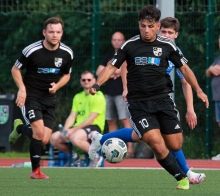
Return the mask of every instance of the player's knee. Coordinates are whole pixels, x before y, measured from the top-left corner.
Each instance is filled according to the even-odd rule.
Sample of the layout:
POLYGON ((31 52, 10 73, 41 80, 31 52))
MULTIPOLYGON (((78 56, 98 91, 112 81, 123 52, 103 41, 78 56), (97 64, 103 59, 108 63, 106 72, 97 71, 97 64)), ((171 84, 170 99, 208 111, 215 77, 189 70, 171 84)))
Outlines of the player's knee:
POLYGON ((46 138, 44 138, 42 141, 42 145, 47 145, 49 141, 49 138, 44 139, 46 138))
POLYGON ((154 143, 150 144, 150 146, 154 153, 160 156, 164 154, 165 152, 166 154, 166 146, 164 145, 162 145, 158 143, 154 143))
POLYGON ((182 144, 174 144, 176 145, 172 145, 168 147, 168 149, 174 151, 178 151, 182 148, 182 144))

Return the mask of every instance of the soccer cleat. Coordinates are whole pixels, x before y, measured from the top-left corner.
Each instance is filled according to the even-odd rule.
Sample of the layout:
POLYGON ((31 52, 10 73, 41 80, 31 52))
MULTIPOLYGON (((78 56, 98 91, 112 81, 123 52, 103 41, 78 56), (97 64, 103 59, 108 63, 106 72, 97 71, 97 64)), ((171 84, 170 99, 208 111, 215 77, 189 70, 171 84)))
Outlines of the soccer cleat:
POLYGON ((89 153, 88 151, 89 157, 91 160, 94 160, 96 156, 96 152, 100 150, 101 146, 100 141, 102 137, 103 136, 99 133, 95 131, 92 133, 91 140, 92 142, 89 148, 89 153))
POLYGON ((187 177, 185 178, 184 178, 176 183, 178 183, 178 187, 177 185, 176 189, 183 190, 188 190, 189 188, 189 181, 187 177))
POLYGON ((12 144, 16 143, 16 142, 21 135, 21 134, 18 133, 17 130, 16 130, 19 125, 23 124, 22 120, 18 119, 15 119, 13 125, 13 130, 9 136, 9 142, 12 144))
POLYGON ((103 157, 97 154, 97 156, 93 159, 95 160, 91 160, 90 158, 90 162, 88 166, 88 167, 95 168, 101 166, 103 159, 103 157))
POLYGON ((211 160, 220 161, 220 154, 217 155, 211 158, 211 160))
POLYGON ((189 180, 190 184, 199 184, 203 182, 206 176, 204 173, 198 173, 192 172, 190 169, 186 174, 189 180))
POLYGON ((30 178, 35 179, 47 179, 50 177, 46 175, 41 171, 40 167, 37 168, 31 172, 30 177, 30 178))

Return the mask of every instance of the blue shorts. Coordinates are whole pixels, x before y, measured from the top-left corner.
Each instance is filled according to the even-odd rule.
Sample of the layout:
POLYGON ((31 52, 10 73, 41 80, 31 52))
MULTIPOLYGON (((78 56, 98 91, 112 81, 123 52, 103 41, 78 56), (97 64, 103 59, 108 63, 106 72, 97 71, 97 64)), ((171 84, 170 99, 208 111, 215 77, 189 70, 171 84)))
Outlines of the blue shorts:
POLYGON ((120 120, 127 119, 129 118, 129 114, 127 109, 127 105, 125 101, 123 99, 122 95, 111 96, 109 95, 105 95, 106 101, 106 120, 114 120, 118 119, 120 120))
POLYGON ((215 101, 215 110, 216 122, 220 122, 220 101, 215 101))

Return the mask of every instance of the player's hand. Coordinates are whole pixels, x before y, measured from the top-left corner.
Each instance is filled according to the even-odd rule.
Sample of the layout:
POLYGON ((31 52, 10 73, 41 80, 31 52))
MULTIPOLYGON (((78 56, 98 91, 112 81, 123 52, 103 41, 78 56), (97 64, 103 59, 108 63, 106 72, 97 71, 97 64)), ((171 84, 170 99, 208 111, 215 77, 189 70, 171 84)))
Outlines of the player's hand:
POLYGON ((24 106, 26 99, 26 89, 25 88, 23 89, 19 89, 17 95, 16 102, 15 100, 16 105, 20 107, 24 106))
POLYGON ((89 92, 91 95, 95 95, 97 92, 95 88, 91 88, 90 87, 89 92))
POLYGON ((186 116, 186 121, 190 129, 194 129, 197 124, 197 117, 194 111, 187 111, 186 115, 185 118, 186 116))
POLYGON ((51 85, 51 88, 49 88, 49 93, 54 94, 55 94, 58 89, 57 84, 53 82, 54 83, 49 84, 51 85))
POLYGON ((203 101, 206 105, 206 109, 207 108, 209 107, 209 103, 207 95, 201 90, 200 90, 198 91, 197 92, 197 97, 203 101))
POLYGON ((124 89, 123 94, 122 92, 122 96, 125 102, 126 100, 127 102, 127 97, 126 97, 128 92, 127 89, 124 89))

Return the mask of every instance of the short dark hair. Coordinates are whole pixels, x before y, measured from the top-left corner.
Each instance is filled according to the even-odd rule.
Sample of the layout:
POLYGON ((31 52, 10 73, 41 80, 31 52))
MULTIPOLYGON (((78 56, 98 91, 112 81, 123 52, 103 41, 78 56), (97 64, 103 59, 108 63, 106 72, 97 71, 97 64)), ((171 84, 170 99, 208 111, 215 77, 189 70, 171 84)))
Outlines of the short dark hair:
POLYGON ((167 17, 160 20, 161 25, 160 28, 172 28, 177 32, 179 31, 180 25, 179 20, 176 18, 171 17, 167 17))
POLYGON ((153 21, 158 22, 160 19, 161 15, 161 11, 154 6, 150 5, 143 7, 140 11, 138 15, 138 19, 139 21, 143 20, 147 20, 151 22, 153 21))
POLYGON ((57 17, 50 17, 52 18, 48 18, 44 23, 44 27, 43 25, 44 29, 46 29, 48 24, 59 24, 59 22, 62 26, 62 28, 64 28, 64 24, 63 20, 57 17))

